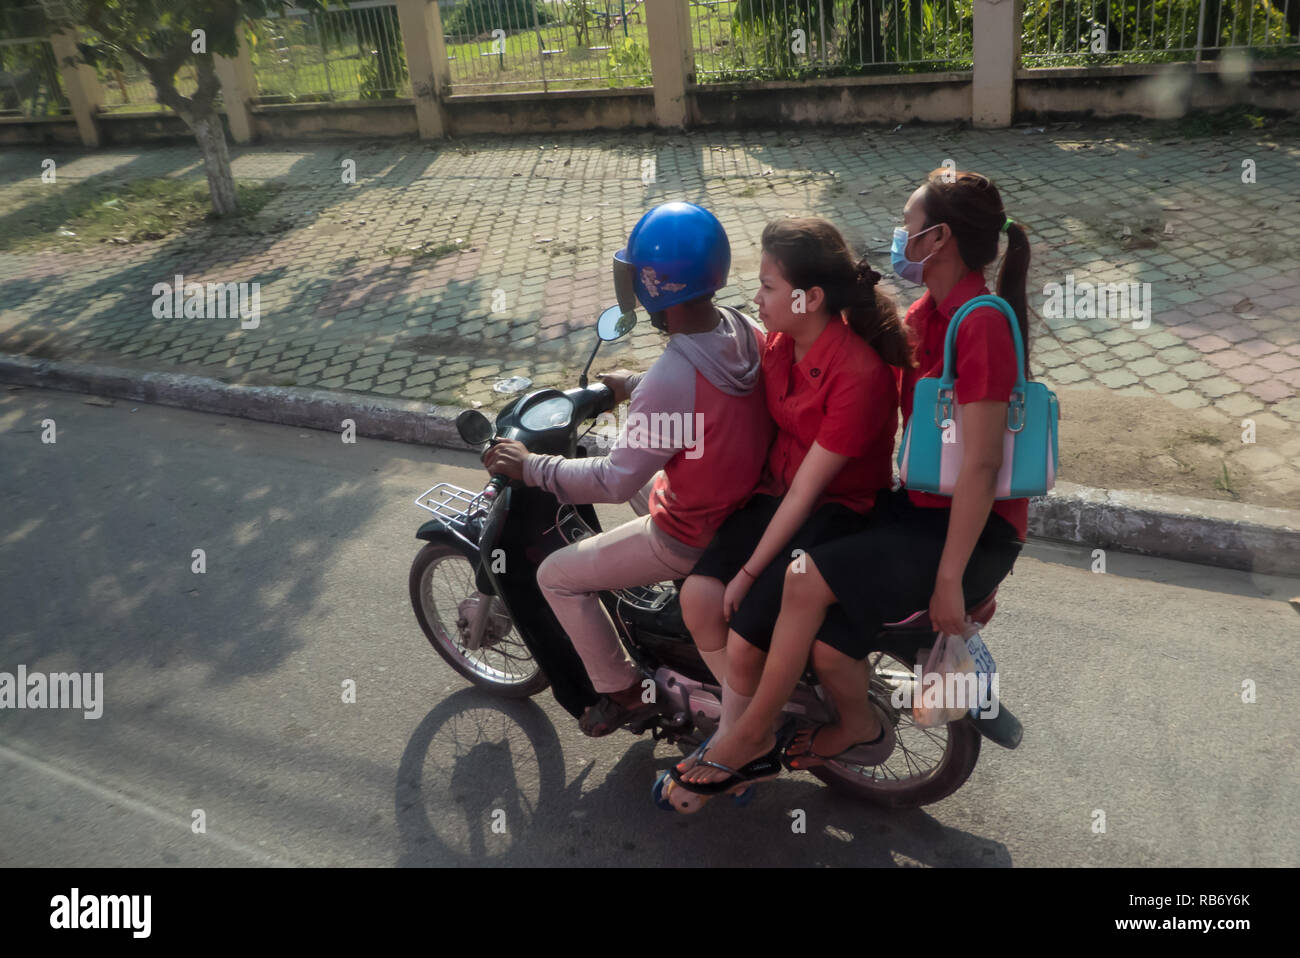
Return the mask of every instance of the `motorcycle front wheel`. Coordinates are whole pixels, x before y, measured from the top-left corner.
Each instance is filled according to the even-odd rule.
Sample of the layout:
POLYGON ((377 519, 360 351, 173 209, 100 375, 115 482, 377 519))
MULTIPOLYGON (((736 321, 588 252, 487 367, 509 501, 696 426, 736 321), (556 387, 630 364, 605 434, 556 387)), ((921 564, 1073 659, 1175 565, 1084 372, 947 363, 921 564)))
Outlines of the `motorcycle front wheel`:
POLYGON ((464 609, 483 599, 476 589, 474 557, 468 548, 454 541, 430 541, 422 548, 413 561, 409 578, 410 595, 416 618, 433 648, 450 666, 476 686, 506 698, 527 698, 549 687, 548 679, 534 660, 508 613, 496 601, 491 625, 480 648, 472 651, 466 647, 470 623, 464 609))

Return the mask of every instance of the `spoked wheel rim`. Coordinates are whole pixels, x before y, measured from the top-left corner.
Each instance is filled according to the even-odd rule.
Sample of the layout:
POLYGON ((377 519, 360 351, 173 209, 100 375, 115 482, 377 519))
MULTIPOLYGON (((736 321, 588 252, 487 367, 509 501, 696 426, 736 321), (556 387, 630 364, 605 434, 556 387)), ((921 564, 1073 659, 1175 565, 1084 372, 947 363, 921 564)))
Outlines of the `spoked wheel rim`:
POLYGON ((876 766, 865 766, 839 761, 826 762, 824 766, 838 776, 866 788, 885 793, 911 791, 939 775, 947 764, 951 751, 947 724, 930 729, 915 725, 910 708, 895 708, 890 701, 893 691, 904 682, 915 685, 915 676, 912 668, 889 652, 872 652, 867 658, 871 671, 871 698, 894 722, 897 743, 894 750, 885 762, 876 766))
POLYGON ((523 685, 534 679, 539 669, 512 620, 507 632, 496 641, 473 651, 465 647, 458 624, 458 609, 461 602, 476 595, 475 572, 471 562, 461 554, 449 554, 436 557, 424 569, 420 578, 419 593, 422 610, 436 641, 460 659, 477 676, 496 685, 508 686, 523 685))

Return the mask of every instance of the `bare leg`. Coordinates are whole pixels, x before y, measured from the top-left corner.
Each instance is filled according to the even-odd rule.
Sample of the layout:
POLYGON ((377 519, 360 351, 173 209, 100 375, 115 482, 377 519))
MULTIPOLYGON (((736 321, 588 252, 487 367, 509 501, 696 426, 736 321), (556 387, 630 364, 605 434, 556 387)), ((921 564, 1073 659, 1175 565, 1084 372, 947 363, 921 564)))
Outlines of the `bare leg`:
MULTIPOLYGON (((727 649, 727 674, 724 686, 723 713, 716 735, 718 739, 725 738, 728 731, 748 707, 762 674, 766 653, 751 644, 735 632, 729 631, 727 649)), ((695 761, 685 760, 677 765, 679 772, 688 773, 695 768, 695 761)), ((699 772, 681 775, 684 781, 704 781, 708 780, 699 772)))
MULTIPOLYGON (((735 769, 763 755, 774 746, 773 725, 802 675, 818 630, 824 620, 827 610, 836 600, 811 558, 805 555, 806 569, 802 572, 787 569, 783 591, 781 611, 774 630, 771 648, 752 702, 735 724, 721 739, 715 741, 709 752, 709 759, 735 769)), ((702 765, 691 777, 691 781, 702 782, 721 780, 727 776, 722 770, 702 765)))
POLYGON ((722 607, 726 584, 715 578, 699 575, 691 575, 684 580, 679 599, 684 623, 707 665, 717 681, 721 684, 726 674, 725 665, 728 630, 722 607))
MULTIPOLYGON (((868 698, 870 674, 866 662, 856 660, 821 642, 814 642, 812 658, 814 668, 824 689, 829 692, 836 709, 838 721, 819 730, 815 737, 815 751, 822 756, 834 755, 859 743, 873 741, 881 732, 879 719, 868 698)), ((792 765, 803 768, 822 763, 815 756, 796 762, 792 758, 811 751, 809 734, 803 733, 791 748, 792 765)))

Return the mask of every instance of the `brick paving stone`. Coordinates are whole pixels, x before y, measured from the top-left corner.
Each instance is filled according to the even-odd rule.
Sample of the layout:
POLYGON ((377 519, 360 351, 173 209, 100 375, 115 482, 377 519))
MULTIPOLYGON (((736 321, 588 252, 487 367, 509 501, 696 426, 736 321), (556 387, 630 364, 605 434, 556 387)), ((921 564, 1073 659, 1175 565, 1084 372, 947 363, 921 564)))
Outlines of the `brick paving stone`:
POLYGON ((1207 378, 1216 374, 1215 368, 1201 361, 1195 361, 1176 366, 1174 371, 1184 378, 1193 382, 1207 378))
POLYGON ((1164 396, 1166 400, 1183 409, 1194 409, 1203 408, 1209 405, 1209 400, 1205 397, 1190 389, 1186 389, 1164 396))
POLYGON ((1100 372, 1113 369, 1123 365, 1123 361, 1113 356, 1103 352, 1103 353, 1085 357, 1079 363, 1094 372, 1100 372))
POLYGON ((1223 376, 1215 376, 1215 377, 1196 383, 1196 390, 1214 399, 1240 392, 1242 387, 1239 383, 1223 376))
POLYGON ((1127 368, 1132 372, 1141 377, 1147 377, 1159 374, 1165 372, 1167 368, 1159 359, 1153 357, 1149 357, 1134 361, 1128 364, 1127 368))
MULTIPOLYGON (((718 213, 732 239, 733 269, 719 302, 747 307, 757 284, 757 238, 768 219, 785 212, 807 212, 830 217, 884 273, 888 258, 879 255, 919 172, 906 157, 933 152, 936 137, 970 168, 1002 172, 996 176, 1009 205, 1035 225, 1028 305, 1035 315, 1029 346, 1034 372, 1056 385, 1112 390, 1117 396, 1163 394, 1174 406, 1200 412, 1273 414, 1281 428, 1300 436, 1300 136, 1237 132, 1230 138, 1153 140, 1142 123, 1093 124, 1027 138, 1018 131, 905 129, 890 134, 886 151, 878 132, 800 129, 798 149, 787 145, 788 132, 740 131, 556 133, 459 138, 462 150, 391 140, 348 144, 366 154, 368 172, 347 188, 309 171, 333 168, 339 144, 235 146, 230 151, 236 176, 289 186, 252 219, 291 227, 262 237, 199 227, 188 236, 154 243, 66 252, 0 252, 0 352, 51 343, 66 358, 253 374, 424 399, 436 394, 499 409, 503 397, 490 391, 498 377, 525 373, 537 386, 567 386, 591 348, 591 323, 612 298, 608 259, 647 206, 664 198, 696 198, 718 213), (199 282, 233 276, 261 282, 262 325, 252 331, 221 326, 221 321, 156 320, 150 291, 157 279, 181 272, 199 282), (1151 282, 1151 323, 1145 330, 1108 315, 1093 318, 1045 316, 1045 282, 1151 282), (1206 172, 1226 150, 1257 150, 1277 168, 1250 189, 1220 191, 1207 185, 1206 172), (462 238, 462 251, 427 262, 386 249, 462 238), (1079 145, 1110 138, 1126 147, 1122 157, 1108 161, 1079 145), (1224 233, 1222 222, 1269 223, 1268 235, 1224 233), (847 188, 841 196, 809 173, 832 166, 847 188), (1126 249, 1117 234, 1125 221, 1151 246, 1126 249), (640 183, 640 156, 656 157, 657 183, 640 183), (1173 224, 1173 232, 1137 232, 1139 221, 1173 224), (1103 199, 1095 205, 1080 202, 1081 181, 1103 199), (508 307, 493 313, 495 289, 508 307), (869 195, 852 188, 857 182, 872 186, 869 195)), ((202 184, 192 144, 62 151, 59 184, 51 189, 71 190, 90 173, 120 180, 172 174, 202 184)), ((0 153, 0 207, 8 218, 50 201, 29 188, 46 147, 8 147, 0 153)), ((601 358, 642 370, 662 352, 663 339, 646 321, 601 358)), ((1293 451, 1267 473, 1269 481, 1300 488, 1300 458, 1293 451)), ((922 292, 887 275, 884 285, 905 309, 922 292)))
POLYGON ((1129 342, 1116 347, 1110 351, 1113 354, 1126 361, 1135 360, 1147 356, 1151 356, 1154 351, 1152 347, 1144 343, 1138 342, 1129 342))
POLYGON ((1173 393, 1187 388, 1188 382, 1172 372, 1168 372, 1145 379, 1145 385, 1161 394, 1173 393))
POLYGON ((1226 375, 1245 385, 1251 385, 1273 378, 1269 372, 1254 365, 1242 365, 1228 371, 1226 375))
POLYGON ((1250 363, 1250 357, 1233 350, 1226 350, 1218 353, 1209 354, 1206 358, 1209 363, 1223 370, 1229 370, 1250 363))
POLYGON ((1286 384, 1276 380, 1269 380, 1260 382, 1247 387, 1246 392, 1269 403, 1273 403, 1294 395, 1294 390, 1286 384))
POLYGON ((1117 389, 1121 387, 1134 384, 1139 382, 1139 377, 1135 375, 1128 369, 1121 368, 1102 373, 1096 377, 1097 381, 1108 388, 1117 389))
POLYGON ((1300 359, 1291 356, 1284 353, 1275 352, 1259 358, 1258 365, 1273 372, 1283 372, 1291 369, 1300 368, 1300 359))
POLYGON ((1235 394, 1214 401, 1215 406, 1233 416, 1244 416, 1258 410, 1261 405, 1259 401, 1242 393, 1233 393, 1235 394))

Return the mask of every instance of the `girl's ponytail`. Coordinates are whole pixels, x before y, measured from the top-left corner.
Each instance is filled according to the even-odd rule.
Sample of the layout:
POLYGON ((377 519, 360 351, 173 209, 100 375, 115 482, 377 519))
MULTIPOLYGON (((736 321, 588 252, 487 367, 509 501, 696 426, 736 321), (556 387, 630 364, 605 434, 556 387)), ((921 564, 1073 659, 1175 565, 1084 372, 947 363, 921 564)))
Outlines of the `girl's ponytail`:
POLYGON ((866 259, 862 258, 855 266, 855 286, 846 308, 849 327, 876 351, 886 363, 902 368, 911 368, 913 364, 911 345, 904 325, 900 320, 894 300, 877 286, 882 276, 871 268, 866 259))
POLYGON ((962 259, 967 267, 981 272, 997 258, 1000 234, 1006 232, 1009 244, 997 277, 996 293, 1011 305, 1017 317, 1025 352, 1025 376, 1029 377, 1029 319, 1027 297, 1027 276, 1030 259, 1030 247, 1025 229, 1007 216, 998 189, 988 178, 978 173, 940 168, 929 174, 922 202, 926 213, 926 226, 945 223, 952 232, 962 259))
POLYGON ((1028 373, 1029 328, 1027 294, 1027 277, 1030 260, 1030 247, 1026 232, 1020 224, 1008 218, 1006 231, 1008 238, 1008 245, 998 274, 996 292, 1011 305, 1018 318, 1021 335, 1026 354, 1026 377, 1028 373))

